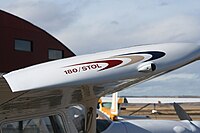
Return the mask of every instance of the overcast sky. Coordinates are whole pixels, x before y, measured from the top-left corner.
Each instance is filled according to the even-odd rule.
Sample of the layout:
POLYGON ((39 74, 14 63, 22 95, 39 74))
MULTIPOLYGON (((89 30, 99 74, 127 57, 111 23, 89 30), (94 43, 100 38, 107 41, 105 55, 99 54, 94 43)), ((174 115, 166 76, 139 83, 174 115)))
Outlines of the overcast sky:
MULTIPOLYGON (((133 46, 137 44, 172 42, 200 42, 200 0, 56 0, 1 0, 0 9, 9 12, 27 20, 36 25, 42 28, 57 38, 73 51, 74 53, 78 55, 127 47, 133 46)), ((121 92, 120 95, 132 95, 136 96, 145 95, 165 95, 196 95, 200 96, 200 74, 199 70, 200 66, 200 62, 197 62, 168 74, 121 92)))

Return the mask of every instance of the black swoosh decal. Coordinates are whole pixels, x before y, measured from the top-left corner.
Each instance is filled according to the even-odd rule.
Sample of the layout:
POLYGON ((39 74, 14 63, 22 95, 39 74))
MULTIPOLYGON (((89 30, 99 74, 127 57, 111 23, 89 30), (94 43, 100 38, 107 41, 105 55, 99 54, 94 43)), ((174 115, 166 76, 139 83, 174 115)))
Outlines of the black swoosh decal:
POLYGON ((158 59, 166 55, 164 52, 158 51, 149 51, 145 52, 141 52, 131 53, 119 55, 120 56, 134 54, 150 54, 153 56, 151 58, 145 61, 143 62, 145 62, 158 59))

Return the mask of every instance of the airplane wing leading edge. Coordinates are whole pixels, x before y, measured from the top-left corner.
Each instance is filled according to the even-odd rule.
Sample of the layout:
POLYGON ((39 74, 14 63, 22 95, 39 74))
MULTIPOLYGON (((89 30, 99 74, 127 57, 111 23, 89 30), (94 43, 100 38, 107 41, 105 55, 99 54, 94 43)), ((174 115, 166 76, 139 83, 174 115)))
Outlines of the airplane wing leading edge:
MULTIPOLYGON (((171 44, 159 44, 139 46, 125 49, 110 51, 101 53, 82 56, 78 56, 66 59, 44 63, 8 73, 3 76, 8 83, 12 91, 14 92, 37 89, 44 88, 52 88, 67 87, 87 85, 98 86, 113 86, 111 83, 115 86, 120 85, 124 83, 130 84, 135 84, 171 71, 194 61, 200 57, 200 47, 199 45, 183 43, 175 43, 171 44)), ((119 88, 122 89, 123 87, 119 88)))

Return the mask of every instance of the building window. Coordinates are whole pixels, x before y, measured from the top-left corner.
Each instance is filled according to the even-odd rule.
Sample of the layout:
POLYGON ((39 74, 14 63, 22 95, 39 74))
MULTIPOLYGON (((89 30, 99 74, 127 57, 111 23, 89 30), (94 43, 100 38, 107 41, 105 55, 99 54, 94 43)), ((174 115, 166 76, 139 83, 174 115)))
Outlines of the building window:
POLYGON ((49 49, 48 52, 48 58, 51 60, 64 58, 63 57, 64 54, 62 50, 49 49))
POLYGON ((15 50, 20 51, 32 52, 32 41, 25 40, 19 39, 15 39, 15 45, 14 46, 15 50))

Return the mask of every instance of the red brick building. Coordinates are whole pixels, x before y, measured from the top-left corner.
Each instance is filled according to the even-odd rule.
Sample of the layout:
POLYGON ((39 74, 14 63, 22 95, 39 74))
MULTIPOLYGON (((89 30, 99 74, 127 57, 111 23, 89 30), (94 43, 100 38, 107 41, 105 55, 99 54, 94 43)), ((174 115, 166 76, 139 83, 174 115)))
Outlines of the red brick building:
POLYGON ((58 40, 48 33, 40 28, 25 20, 4 11, 0 10, 0 73, 4 72, 8 72, 14 70, 28 66, 40 63, 49 61, 50 60, 58 59, 68 57, 74 56, 76 55, 58 40))

